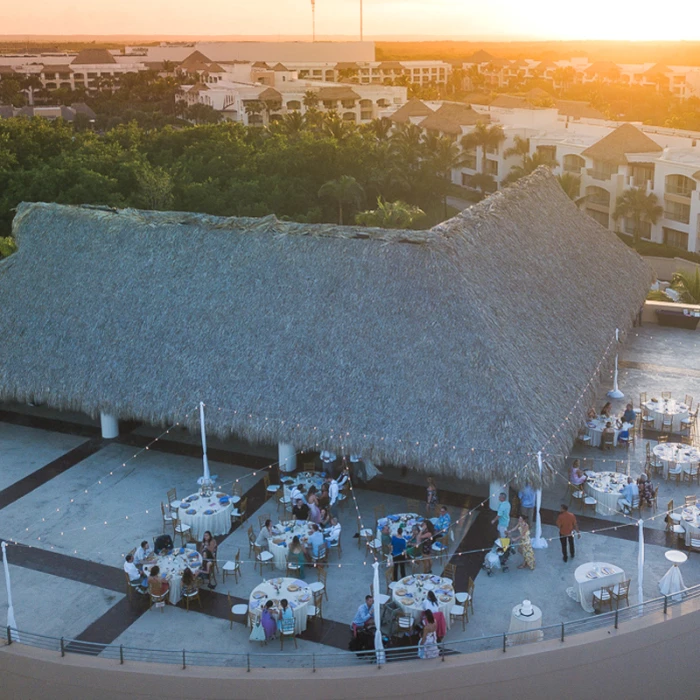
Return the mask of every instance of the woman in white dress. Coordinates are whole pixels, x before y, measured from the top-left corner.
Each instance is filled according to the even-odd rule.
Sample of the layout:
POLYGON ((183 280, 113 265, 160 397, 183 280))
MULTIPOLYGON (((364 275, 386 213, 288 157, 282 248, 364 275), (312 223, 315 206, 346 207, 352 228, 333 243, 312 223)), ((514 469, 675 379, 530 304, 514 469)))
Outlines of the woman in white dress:
POLYGON ((437 658, 439 654, 437 642, 437 628, 433 614, 430 610, 425 610, 425 622, 419 646, 418 653, 419 658, 424 659, 437 658))

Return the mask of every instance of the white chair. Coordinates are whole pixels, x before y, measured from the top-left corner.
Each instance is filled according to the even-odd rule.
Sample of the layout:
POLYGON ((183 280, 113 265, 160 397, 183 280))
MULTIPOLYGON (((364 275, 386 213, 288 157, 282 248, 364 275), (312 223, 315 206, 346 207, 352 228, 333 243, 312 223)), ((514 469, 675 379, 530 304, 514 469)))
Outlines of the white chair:
POLYGON ((470 594, 467 592, 457 592, 455 595, 455 599, 460 605, 464 605, 470 598, 470 594))
POLYGON ((260 573, 262 577, 263 571, 263 566, 268 565, 273 566, 273 561, 274 557, 272 553, 266 550, 262 550, 262 548, 258 545, 254 545, 254 550, 256 562, 256 566, 259 565, 260 567, 260 573))
POLYGON ((321 594, 325 595, 325 596, 328 601, 328 595, 326 586, 327 582, 327 572, 325 568, 319 567, 317 570, 318 577, 318 581, 311 583, 309 586, 310 591, 315 595, 321 594))
POLYGON ((595 510, 597 504, 597 500, 591 496, 587 495, 584 495, 582 502, 584 512, 586 507, 589 507, 595 510))
POLYGON ((238 580, 238 576, 240 572, 240 562, 238 558, 240 554, 240 549, 237 556, 236 561, 226 561, 222 568, 223 574, 223 579, 224 583, 227 575, 233 575, 237 584, 238 580))
POLYGON ((179 521, 172 521, 175 523, 174 528, 174 534, 180 536, 181 544, 184 548, 186 540, 190 542, 191 536, 191 527, 179 521))
POLYGON ((450 610, 450 616, 451 620, 460 619, 462 620, 463 630, 466 629, 466 623, 468 622, 466 605, 459 606, 455 604, 450 610))

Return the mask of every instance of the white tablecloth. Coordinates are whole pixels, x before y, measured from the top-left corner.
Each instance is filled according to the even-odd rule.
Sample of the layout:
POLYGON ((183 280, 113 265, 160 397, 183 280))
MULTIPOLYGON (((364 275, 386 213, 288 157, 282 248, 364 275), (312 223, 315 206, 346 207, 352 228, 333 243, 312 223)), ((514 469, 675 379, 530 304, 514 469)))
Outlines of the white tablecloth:
POLYGON ((315 486, 320 494, 324 479, 319 473, 313 472, 301 472, 297 474, 283 479, 284 485, 284 496, 288 498, 294 485, 299 486, 303 485, 305 488, 304 494, 306 494, 311 486, 315 486))
POLYGON ((692 466, 697 465, 700 460, 700 450, 694 447, 680 443, 659 443, 653 449, 653 453, 662 463, 664 467, 664 478, 668 477, 669 462, 676 462, 678 466, 687 470, 692 466))
POLYGON ((689 547, 692 539, 700 540, 700 508, 697 506, 687 506, 680 512, 681 518, 680 525, 685 529, 685 544, 689 547))
MULTIPOLYGON (((204 498, 198 494, 193 494, 185 499, 179 504, 178 517, 182 523, 190 526, 192 538, 201 542, 205 531, 209 530, 213 536, 228 534, 231 528, 231 513, 234 500, 241 500, 237 497, 229 497, 229 502, 222 505, 219 501, 220 491, 204 498), (205 511, 212 511, 206 515, 205 511), (187 511, 195 511, 194 514, 187 511)), ((227 495, 221 493, 221 497, 227 495)))
POLYGON ((686 587, 684 583, 680 569, 678 565, 674 564, 661 579, 659 583, 659 588, 662 595, 671 596, 676 600, 681 600, 684 591, 686 587))
POLYGON ((621 492, 623 488, 627 483, 627 475, 614 472, 588 472, 588 478, 584 485, 584 491, 597 500, 596 509, 596 513, 609 516, 618 511, 618 500, 621 496, 621 492))
POLYGON ((625 580, 625 571, 619 567, 605 562, 591 562, 580 565, 574 572, 575 584, 573 588, 567 589, 567 593, 575 600, 579 602, 586 612, 594 612, 592 604, 593 593, 599 589, 619 583, 625 580), (605 573, 608 571, 613 573, 605 573))
POLYGON ((380 518, 377 522, 377 538, 381 540, 381 530, 387 522, 390 527, 392 537, 397 534, 399 528, 403 526, 403 534, 407 539, 411 534, 413 525, 422 522, 425 518, 415 513, 401 513, 389 515, 385 518, 380 518))
POLYGON ((513 636, 507 638, 507 645, 514 645, 521 644, 543 640, 543 631, 539 629, 542 625, 542 614, 541 609, 537 606, 532 605, 532 613, 529 617, 521 614, 522 606, 522 602, 513 608, 511 618, 508 634, 513 636))
MULTIPOLYGON (((278 533, 269 540, 268 546, 269 550, 273 555, 274 564, 277 569, 286 570, 286 560, 290 545, 294 536, 298 536, 304 546, 309 532, 309 527, 305 521, 298 521, 292 528, 288 522, 281 522, 274 526, 273 531, 278 533)), ((296 558, 293 562, 296 563, 296 558)))
POLYGON ((658 397, 656 401, 648 401, 644 405, 654 419, 653 426, 655 430, 662 430, 662 423, 664 415, 672 415, 672 432, 680 432, 681 426, 681 421, 688 418, 689 412, 688 406, 673 399, 663 400, 658 397))
POLYGON ((178 603, 182 596, 182 587, 181 578, 185 568, 189 567, 194 573, 199 569, 202 561, 200 554, 194 550, 184 550, 176 549, 172 554, 150 557, 143 566, 143 571, 148 575, 152 566, 158 565, 160 569, 160 574, 166 576, 166 579, 169 583, 169 602, 174 605, 178 603))
POLYGON ((275 603, 275 607, 279 607, 279 601, 284 598, 288 600, 294 616, 295 624, 295 635, 306 630, 309 604, 313 605, 313 595, 308 587, 308 583, 297 579, 280 577, 268 580, 260 584, 252 591, 249 602, 250 612, 259 615, 267 601, 271 600, 275 603), (293 585, 297 586, 299 590, 289 592, 288 588, 293 585))
MULTIPOLYGON (((591 440, 591 446, 598 447, 601 445, 602 438, 602 434, 607 422, 611 422, 614 429, 618 420, 614 417, 610 418, 599 418, 587 421, 587 433, 591 440)), ((629 423, 623 423, 621 428, 615 429, 614 440, 614 444, 617 445, 619 436, 622 431, 629 430, 633 425, 629 423)))
POLYGON ((429 590, 433 590, 438 600, 439 610, 444 614, 448 630, 450 626, 450 610, 455 604, 453 583, 450 579, 428 574, 417 574, 400 579, 392 592, 392 598, 404 613, 412 615, 416 622, 420 620, 423 611, 422 603, 429 590))

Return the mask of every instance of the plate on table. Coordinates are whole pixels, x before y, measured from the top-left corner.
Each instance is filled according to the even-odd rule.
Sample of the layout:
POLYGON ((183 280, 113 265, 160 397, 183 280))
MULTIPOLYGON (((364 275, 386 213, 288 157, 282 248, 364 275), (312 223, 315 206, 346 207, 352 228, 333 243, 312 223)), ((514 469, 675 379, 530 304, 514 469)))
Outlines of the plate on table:
POLYGON ((261 591, 257 591, 252 594, 253 599, 258 600, 259 600, 266 597, 266 594, 261 591))
POLYGON ((439 596, 439 600, 444 603, 447 603, 451 601, 453 597, 445 594, 443 594, 439 596))
POLYGON ((404 582, 405 585, 412 585, 415 581, 415 580, 413 576, 412 576, 405 579, 404 582))
POLYGON ((430 581, 436 584, 438 584, 441 582, 441 578, 438 576, 432 576, 430 579, 430 581))
POLYGON ((396 590, 396 594, 399 596, 403 596, 407 594, 407 592, 408 592, 406 588, 397 588, 396 590))
POLYGON ((413 605, 414 601, 412 597, 405 597, 400 600, 406 605, 413 605))
POLYGON ((185 499, 189 502, 193 502, 199 499, 199 496, 197 495, 193 495, 185 499))
POLYGON ((596 579, 598 578, 598 574, 594 571, 591 571, 586 574, 586 575, 588 579, 596 579))
POLYGON ((186 511, 186 514, 190 515, 194 515, 197 513, 196 509, 191 508, 186 511))
POLYGON ((606 576, 615 573, 614 570, 606 567, 604 567, 601 569, 601 573, 606 576))
POLYGON ((298 599, 301 602, 308 602, 310 599, 310 594, 308 593, 303 593, 305 594, 300 595, 298 599))
POLYGON ((186 501, 182 502, 179 505, 180 508, 187 508, 189 507, 189 503, 186 501))
POLYGON ((206 509, 203 514, 206 515, 210 515, 214 514, 214 511, 211 509, 206 509))
POLYGON ((432 590, 435 588, 435 584, 431 583, 432 582, 428 582, 424 584, 423 588, 428 591, 432 590))
POLYGON ((291 592, 296 592, 300 590, 300 587, 295 584, 290 584, 287 588, 288 591, 291 592))

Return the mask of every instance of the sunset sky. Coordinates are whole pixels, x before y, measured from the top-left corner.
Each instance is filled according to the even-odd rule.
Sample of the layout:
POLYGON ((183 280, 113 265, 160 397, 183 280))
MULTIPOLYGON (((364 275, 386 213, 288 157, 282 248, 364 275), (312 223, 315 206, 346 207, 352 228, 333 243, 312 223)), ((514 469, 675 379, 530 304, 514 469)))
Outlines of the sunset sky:
MULTIPOLYGON (((365 36, 392 35, 498 38, 670 40, 700 40, 700 0, 677 0, 667 6, 647 0, 634 3, 621 0, 587 0, 583 2, 564 2, 558 0, 401 0, 364 0, 365 36)), ((201 6, 188 0, 121 0, 117 3, 104 0, 35 0, 30 3, 7 0, 0 11, 0 34, 50 34, 251 35, 310 35, 311 25, 310 0, 209 0, 201 6)), ((357 35, 359 31, 359 0, 316 0, 316 26, 318 35, 357 35)))

